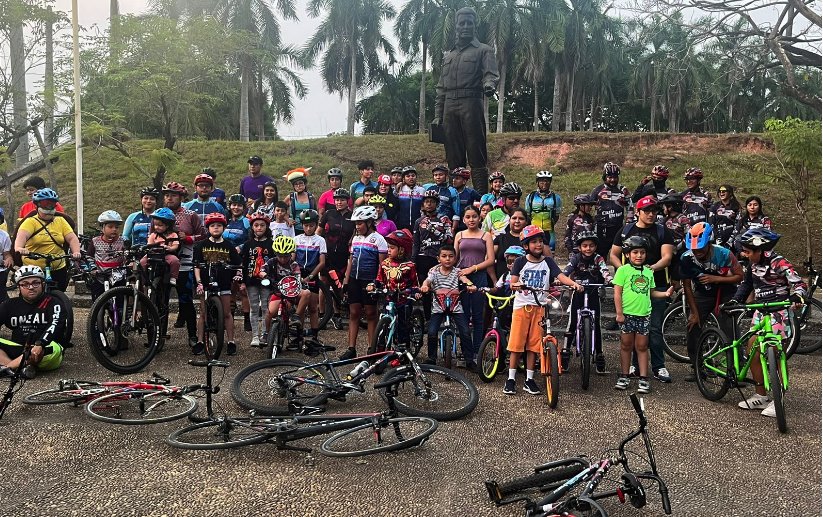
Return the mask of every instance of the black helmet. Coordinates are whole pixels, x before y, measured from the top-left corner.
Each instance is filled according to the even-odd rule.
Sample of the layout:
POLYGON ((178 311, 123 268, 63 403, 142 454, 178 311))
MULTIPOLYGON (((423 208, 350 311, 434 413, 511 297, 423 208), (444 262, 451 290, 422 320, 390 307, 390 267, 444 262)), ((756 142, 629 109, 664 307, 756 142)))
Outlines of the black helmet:
POLYGON ((622 244, 622 250, 623 254, 628 255, 632 250, 637 249, 643 249, 648 251, 649 246, 649 242, 647 238, 643 236, 639 235, 632 235, 624 240, 622 244))
POLYGON ((333 193, 333 198, 341 198, 350 199, 351 196, 348 190, 344 188, 337 188, 333 193))
POLYGON ((230 196, 227 200, 227 204, 229 205, 234 204, 239 204, 245 206, 247 201, 245 196, 242 196, 244 195, 237 193, 239 194, 234 194, 230 196))
POLYGON ((684 201, 682 195, 678 193, 673 193, 667 195, 661 199, 658 203, 660 205, 672 205, 677 211, 681 211, 683 207, 684 201))
POLYGON ((500 191, 500 197, 517 196, 522 196, 522 190, 518 183, 512 182, 508 182, 510 183, 505 183, 502 187, 500 191))
POLYGON ((576 205, 596 204, 589 194, 579 194, 574 197, 573 203, 576 205))
POLYGON ((152 186, 148 186, 141 189, 140 195, 141 199, 144 196, 151 196, 156 199, 160 199, 161 194, 159 190, 152 186))
POLYGON ((774 248, 781 236, 781 235, 771 231, 769 228, 762 227, 748 229, 740 238, 741 245, 749 249, 767 251, 774 248))
POLYGON ((317 223, 319 220, 319 214, 316 210, 312 209, 307 209, 302 211, 301 211, 298 217, 301 223, 317 223))

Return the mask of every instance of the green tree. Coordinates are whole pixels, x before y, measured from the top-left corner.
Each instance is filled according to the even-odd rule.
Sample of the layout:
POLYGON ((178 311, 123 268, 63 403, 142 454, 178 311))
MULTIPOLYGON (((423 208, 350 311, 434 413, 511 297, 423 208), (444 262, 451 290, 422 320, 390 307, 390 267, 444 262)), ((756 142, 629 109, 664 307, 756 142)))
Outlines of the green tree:
MULTIPOLYGON (((418 126, 419 88, 422 72, 411 73, 413 62, 407 62, 394 74, 384 71, 380 80, 381 86, 379 90, 370 96, 358 101, 356 112, 356 120, 363 123, 363 133, 407 133, 415 131, 418 126)), ((427 111, 423 114, 424 120, 433 118, 433 104, 435 92, 434 83, 430 74, 424 91, 427 102, 427 111)))

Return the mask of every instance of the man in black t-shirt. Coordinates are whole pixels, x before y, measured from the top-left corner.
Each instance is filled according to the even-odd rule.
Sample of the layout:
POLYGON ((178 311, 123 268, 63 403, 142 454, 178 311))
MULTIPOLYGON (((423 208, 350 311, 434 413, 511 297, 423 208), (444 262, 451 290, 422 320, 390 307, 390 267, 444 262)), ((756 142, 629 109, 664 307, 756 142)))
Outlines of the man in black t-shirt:
MULTIPOLYGON (((636 203, 637 221, 624 226, 622 231, 617 234, 613 240, 610 255, 610 262, 617 270, 622 264, 622 244, 623 240, 633 235, 640 235, 646 238, 650 244, 647 248, 646 263, 654 273, 656 290, 667 291, 669 284, 668 268, 674 255, 674 241, 671 232, 662 225, 655 222, 659 208, 655 196, 647 196, 642 198, 636 203)), ((651 298, 652 308, 650 319, 650 328, 649 345, 653 376, 662 382, 671 382, 671 377, 665 366, 665 359, 662 329, 663 318, 669 301, 665 298, 656 298, 651 298)))

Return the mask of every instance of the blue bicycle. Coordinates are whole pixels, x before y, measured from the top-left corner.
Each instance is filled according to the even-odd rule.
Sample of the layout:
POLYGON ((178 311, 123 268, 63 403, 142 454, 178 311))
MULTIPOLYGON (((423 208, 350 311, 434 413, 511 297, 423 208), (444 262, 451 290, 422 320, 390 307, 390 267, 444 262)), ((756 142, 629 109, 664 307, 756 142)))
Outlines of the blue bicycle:
POLYGON ((458 305, 460 300, 460 289, 437 289, 434 294, 434 298, 436 302, 440 307, 444 318, 438 334, 438 357, 442 358, 443 364, 447 369, 452 369, 458 355, 457 346, 457 331, 453 316, 454 307, 458 305))
MULTIPOLYGON (((410 296, 417 290, 391 291, 385 288, 376 288, 370 293, 385 297, 385 304, 378 320, 373 342, 370 348, 370 353, 383 351, 394 348, 398 319, 398 312, 401 295, 410 296)), ((423 310, 418 307, 412 307, 410 319, 405 323, 408 329, 409 340, 408 347, 415 359, 422 347, 425 331, 425 320, 423 310)), ((413 303, 414 298, 410 298, 407 303, 413 303)))

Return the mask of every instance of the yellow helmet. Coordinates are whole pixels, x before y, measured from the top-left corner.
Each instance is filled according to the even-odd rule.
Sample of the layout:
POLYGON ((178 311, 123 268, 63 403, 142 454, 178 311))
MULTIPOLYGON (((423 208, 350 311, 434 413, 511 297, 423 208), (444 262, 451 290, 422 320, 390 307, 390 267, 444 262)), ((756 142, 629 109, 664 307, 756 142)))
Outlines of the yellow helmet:
POLYGON ((275 254, 281 255, 285 255, 290 254, 294 252, 296 248, 296 244, 294 238, 289 236, 279 235, 274 239, 272 249, 275 254))
POLYGON ((369 199, 368 204, 372 205, 377 204, 386 204, 386 200, 383 196, 379 195, 372 195, 369 199))

